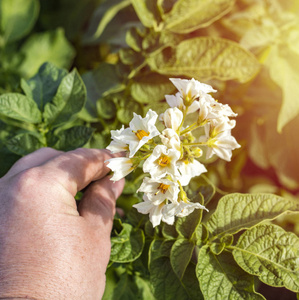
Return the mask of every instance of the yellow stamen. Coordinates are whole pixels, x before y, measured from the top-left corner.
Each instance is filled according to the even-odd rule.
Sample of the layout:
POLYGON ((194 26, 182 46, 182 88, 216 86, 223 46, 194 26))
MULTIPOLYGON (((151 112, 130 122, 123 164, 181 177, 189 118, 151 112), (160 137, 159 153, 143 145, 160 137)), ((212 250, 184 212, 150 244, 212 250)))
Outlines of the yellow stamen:
POLYGON ((170 159, 169 157, 165 155, 161 155, 159 159, 158 160, 158 164, 163 167, 165 167, 170 164, 170 159))
POLYGON ((147 131, 141 130, 137 130, 137 132, 133 131, 139 140, 140 140, 145 136, 149 136, 149 133, 145 132, 147 131))
POLYGON ((190 89, 186 95, 185 95, 184 99, 184 103, 186 107, 190 106, 194 100, 194 97, 193 99, 191 91, 190 89))
POLYGON ((171 185, 165 185, 167 184, 160 183, 157 189, 159 190, 155 193, 156 196, 159 192, 163 192, 161 193, 165 194, 170 186, 171 185))

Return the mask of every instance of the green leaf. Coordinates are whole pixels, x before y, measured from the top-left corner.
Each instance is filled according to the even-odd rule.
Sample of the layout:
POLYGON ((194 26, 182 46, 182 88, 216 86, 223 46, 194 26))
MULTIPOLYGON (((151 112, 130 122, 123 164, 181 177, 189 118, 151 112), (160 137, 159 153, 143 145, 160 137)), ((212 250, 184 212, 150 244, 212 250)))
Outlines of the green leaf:
POLYGON ((161 20, 160 14, 158 10, 156 0, 131 0, 131 2, 135 10, 135 11, 143 25, 146 27, 152 27, 156 30, 158 28, 158 24, 161 20))
MULTIPOLYGON (((131 195, 125 194, 127 195, 122 195, 118 197, 117 202, 117 207, 121 208, 125 213, 126 213, 131 210, 133 205, 140 202, 140 200, 136 195, 136 194, 131 195)), ((135 190, 136 192, 136 189, 135 190)))
MULTIPOLYGON (((114 1, 109 0, 105 2, 110 6, 108 7, 105 6, 105 13, 102 17, 101 20, 98 25, 95 32, 92 37, 92 40, 96 40, 100 37, 107 26, 111 21, 117 14, 119 11, 130 5, 131 1, 130 0, 116 1, 116 3, 112 2, 114 1)), ((99 13, 103 10, 101 9, 102 10, 97 13, 99 13)))
POLYGON ((194 234, 195 232, 195 236, 193 238, 195 239, 196 243, 198 246, 202 246, 207 240, 209 236, 209 233, 206 227, 203 223, 200 223, 196 228, 194 234))
POLYGON ((169 13, 164 15, 165 29, 178 33, 184 34, 209 25, 220 18, 230 10, 233 6, 235 1, 233 0, 200 0, 202 1, 194 0, 178 0, 174 5, 172 9, 169 13))
POLYGON ((236 264, 231 254, 227 252, 223 252, 220 256, 215 256, 210 250, 208 246, 203 246, 199 252, 198 257, 198 261, 196 269, 197 276, 199 281, 200 287, 205 299, 212 300, 217 300, 219 299, 224 300, 228 299, 233 300, 245 300, 243 299, 252 300, 260 300, 265 299, 263 296, 255 292, 253 276, 246 273, 236 264))
POLYGON ((148 75, 141 77, 136 78, 132 84, 131 89, 131 95, 137 102, 142 103, 152 103, 158 101, 163 100, 166 94, 172 94, 175 90, 173 85, 168 78, 159 74, 152 73, 148 75))
MULTIPOLYGON (((196 229, 200 224, 202 216, 202 209, 195 209, 192 213, 185 217, 179 218, 177 220, 175 226, 176 230, 179 234, 181 236, 187 239, 191 239, 191 238, 196 230, 196 229)), ((203 203, 203 199, 201 195, 197 195, 197 201, 193 201, 196 202, 203 203)))
POLYGON ((37 19, 39 12, 39 0, 0 0, 0 31, 3 36, 5 42, 8 43, 16 41, 20 39, 29 33, 33 27, 37 19))
POLYGON ((67 71, 63 69, 58 68, 51 63, 44 63, 40 68, 37 74, 33 77, 26 81, 22 78, 21 86, 27 97, 31 97, 38 105, 38 106, 42 111, 45 105, 45 104, 51 101, 56 93, 59 85, 64 77, 67 75, 67 71))
POLYGON ((146 51, 149 55, 153 55, 161 51, 165 48, 167 47, 171 47, 175 48, 180 42, 184 40, 184 36, 180 35, 167 31, 156 32, 153 30, 148 30, 147 34, 144 37, 142 41, 142 49, 146 51))
POLYGON ((171 249, 175 241, 173 240, 164 240, 156 239, 155 241, 154 239, 150 246, 149 257, 149 264, 155 260, 161 257, 170 257, 171 249))
POLYGON ((126 272, 122 273, 119 277, 117 276, 120 271, 119 268, 109 268, 106 273, 106 285, 105 292, 102 299, 105 300, 128 300, 137 299, 156 300, 152 294, 149 281, 142 278, 135 273, 134 276, 130 275, 126 272))
POLYGON ((198 37, 183 41, 174 48, 168 48, 152 56, 147 59, 149 65, 153 71, 170 76, 183 76, 193 77, 199 80, 208 80, 213 78, 223 80, 230 80, 234 79, 243 83, 248 81, 256 75, 260 67, 258 62, 254 55, 249 52, 236 43, 226 39, 210 37, 198 37))
POLYGON ((59 86, 56 94, 54 97, 52 102, 48 102, 45 106, 44 115, 45 121, 52 126, 58 126, 69 121, 77 115, 81 110, 84 106, 86 99, 86 92, 84 84, 78 72, 74 69, 71 73, 64 77, 59 86))
POLYGON ((199 176, 199 177, 194 178, 190 181, 189 186, 190 190, 194 192, 200 193, 203 196, 204 200, 204 205, 207 205, 213 197, 215 194, 215 186, 211 184, 209 184, 203 176, 199 176))
POLYGON ((225 244, 223 243, 213 243, 210 245, 210 249, 213 254, 218 255, 222 253, 222 252, 225 248, 225 244))
POLYGON ((95 132, 92 136, 88 144, 89 144, 88 148, 93 148, 102 149, 106 148, 109 143, 108 137, 103 135, 102 133, 95 132))
POLYGON ((17 120, 35 124, 41 122, 41 113, 38 108, 36 103, 32 99, 25 96, 21 94, 13 93, 8 93, 0 96, 0 115, 2 115, 17 120))
POLYGON ((14 153, 18 155, 22 155, 23 156, 28 154, 34 151, 39 149, 44 146, 39 139, 35 135, 28 133, 21 133, 12 138, 7 141, 6 145, 9 150, 14 153))
POLYGON ((175 228, 175 226, 171 225, 166 224, 168 223, 163 223, 162 232, 163 236, 167 239, 176 239, 178 236, 178 234, 175 228))
POLYGON ((42 64, 46 62, 50 62, 54 64, 58 67, 68 69, 71 65, 73 59, 75 55, 75 51, 71 44, 68 41, 65 36, 63 29, 59 28, 54 31, 45 32, 33 34, 22 46, 20 51, 24 54, 25 58, 20 68, 21 73, 27 78, 33 76, 38 70, 42 64))
POLYGON ((138 289, 131 276, 127 273, 123 273, 122 275, 121 273, 119 280, 117 284, 113 283, 113 288, 110 288, 110 289, 106 287, 105 293, 103 297, 103 300, 128 300, 135 299, 136 296, 139 300, 138 295, 138 289))
POLYGON ((82 33, 94 10, 96 5, 95 1, 76 1, 76 5, 72 5, 74 4, 73 0, 62 0, 64 1, 56 2, 54 6, 52 1, 41 1, 42 5, 41 13, 39 19, 39 25, 43 30, 48 29, 46 30, 61 27, 65 28, 66 35, 69 40, 75 41, 82 33))
POLYGON ((181 281, 189 296, 189 299, 196 300, 204 300, 204 298, 200 289, 198 280, 196 276, 196 265, 192 262, 190 262, 185 271, 184 276, 181 281))
MULTIPOLYGON (((125 34, 132 24, 130 24, 131 19, 127 12, 132 10, 131 6, 126 9, 130 1, 124 0, 126 1, 118 0, 105 0, 100 3, 93 11, 92 17, 89 17, 87 30, 84 31, 82 39, 82 44, 90 44, 94 45, 103 42, 110 44, 114 44, 121 45, 125 46, 125 34)), ((135 16, 134 20, 138 18, 135 16)))
POLYGON ((138 28, 136 28, 134 27, 127 31, 126 36, 126 41, 127 45, 135 51, 137 52, 141 51, 142 47, 142 39, 144 35, 138 28))
POLYGON ((274 219, 288 211, 299 211, 299 203, 294 201, 270 194, 239 194, 230 194, 221 198, 215 211, 206 224, 208 229, 212 235, 226 234, 229 233, 233 234, 243 229, 249 228, 256 225, 261 222, 274 219))
POLYGON ((150 109, 151 109, 157 112, 158 115, 164 112, 165 112, 166 109, 169 108, 168 102, 167 104, 164 100, 164 102, 159 102, 151 103, 144 108, 145 111, 143 112, 145 113, 150 109))
POLYGON ((173 271, 171 265, 169 257, 160 257, 150 263, 150 272, 151 276, 150 278, 153 289, 153 292, 157 300, 173 300, 171 299, 189 300, 190 299, 186 291, 173 271))
POLYGON ((21 158, 20 156, 15 154, 8 150, 8 148, 0 143, 0 166, 1 164, 0 173, 0 177, 4 176, 11 167, 17 160, 21 158))
POLYGON ((173 240, 154 240, 151 244, 149 254, 149 266, 151 283, 152 285, 154 294, 157 300, 166 300, 178 299, 187 300, 198 300, 202 299, 201 293, 199 289, 198 281, 196 279, 194 266, 190 263, 185 270, 185 274, 181 281, 177 277, 172 268, 170 260, 170 255, 172 247, 175 241, 173 240))
POLYGON ((25 95, 29 98, 33 99, 33 94, 31 89, 29 85, 25 79, 21 78, 20 84, 23 91, 25 95))
POLYGON ((87 101, 85 107, 91 117, 98 118, 97 111, 97 100, 103 98, 111 93, 115 93, 121 91, 126 87, 122 83, 116 66, 111 64, 105 63, 101 63, 97 68, 93 70, 82 75, 82 78, 86 87, 87 93, 87 101))
POLYGON ((132 65, 137 66, 141 65, 144 61, 144 58, 142 54, 137 52, 132 49, 128 48, 121 48, 119 52, 119 56, 122 63, 126 65, 132 65))
POLYGON ((179 279, 182 280, 183 277, 187 267, 188 266, 192 256, 195 245, 189 241, 185 239, 177 239, 173 245, 171 249, 170 258, 170 260, 173 270, 179 279))
POLYGON ((125 223, 122 224, 123 227, 120 233, 115 236, 111 237, 111 251, 110 260, 114 262, 124 263, 133 261, 137 259, 141 255, 144 245, 145 241, 144 232, 140 229, 135 229, 132 225, 125 223))
POLYGON ((132 101, 124 102, 123 105, 125 105, 121 108, 117 110, 117 117, 119 121, 123 124, 129 124, 133 117, 133 112, 134 112, 139 115, 141 115, 143 114, 142 107, 137 102, 130 100, 132 101))
POLYGON ((221 254, 225 247, 230 246, 233 242, 233 235, 227 234, 229 235, 222 236, 221 239, 216 241, 217 242, 213 242, 210 244, 210 248, 213 254, 217 255, 221 254))
MULTIPOLYGON (((134 276, 134 280, 139 290, 140 292, 141 290, 141 295, 140 299, 152 300, 156 300, 152 293, 150 284, 146 279, 145 281, 142 277, 136 276, 134 276)), ((133 298, 129 299, 131 300, 133 298)), ((134 299, 136 299, 135 297, 134 299)))
POLYGON ((277 45, 272 47, 268 58, 266 64, 269 69, 269 73, 272 79, 277 85, 281 87, 283 95, 283 100, 281 108, 279 113, 277 125, 277 129, 280 133, 285 125, 293 119, 299 114, 299 102, 296 96, 299 94, 299 87, 298 83, 299 79, 299 54, 294 52, 290 49, 284 46, 277 45))
POLYGON ((100 117, 104 118, 105 119, 111 119, 115 117, 116 113, 116 107, 112 99, 102 98, 96 102, 97 111, 100 117))
POLYGON ((237 263, 248 273, 258 276, 261 281, 269 285, 279 287, 283 286, 292 291, 299 292, 299 238, 293 233, 285 232, 280 226, 270 225, 259 225, 244 232, 239 239, 237 245, 229 247, 233 250, 233 255, 237 263))
POLYGON ((124 89, 126 87, 122 83, 117 70, 116 66, 111 64, 105 63, 101 63, 97 68, 93 70, 82 75, 82 78, 86 86, 87 92, 87 96, 88 100, 86 104, 88 110, 91 114, 96 111, 96 104, 97 100, 106 96, 114 92, 118 92, 124 89))
POLYGON ((58 141, 54 144, 56 145, 50 145, 56 149, 64 151, 69 151, 77 148, 82 147, 88 142, 92 135, 95 129, 83 126, 75 126, 73 127, 63 131, 59 131, 58 135, 57 133, 58 141))

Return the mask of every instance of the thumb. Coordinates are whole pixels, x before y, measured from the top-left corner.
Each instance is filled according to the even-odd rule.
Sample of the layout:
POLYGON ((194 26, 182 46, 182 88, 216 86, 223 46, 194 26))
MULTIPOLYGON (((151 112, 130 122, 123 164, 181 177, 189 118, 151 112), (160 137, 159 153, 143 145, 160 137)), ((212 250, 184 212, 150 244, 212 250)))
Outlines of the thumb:
POLYGON ((112 227, 113 219, 115 212, 115 208, 116 200, 122 192, 124 186, 125 180, 123 179, 116 182, 112 182, 109 175, 103 178, 92 183, 86 190, 79 205, 78 210, 80 215, 92 226, 101 227, 101 231, 107 229, 107 232, 110 236, 110 232, 112 227))

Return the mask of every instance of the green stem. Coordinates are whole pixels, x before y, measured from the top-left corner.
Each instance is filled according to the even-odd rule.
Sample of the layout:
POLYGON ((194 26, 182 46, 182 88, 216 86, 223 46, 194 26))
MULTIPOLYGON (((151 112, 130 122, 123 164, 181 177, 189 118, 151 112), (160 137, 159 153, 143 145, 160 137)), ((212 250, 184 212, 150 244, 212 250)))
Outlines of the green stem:
POLYGON ((223 196, 228 194, 228 192, 226 192, 220 189, 214 185, 214 183, 205 175, 203 174, 201 175, 206 182, 214 187, 216 192, 222 195, 223 195, 223 196))
POLYGON ((178 135, 182 134, 181 133, 180 131, 184 123, 187 113, 187 108, 184 108, 183 111, 183 118, 179 127, 177 130, 178 135))
POLYGON ((138 176, 138 177, 134 179, 133 183, 135 184, 139 182, 137 181, 140 181, 144 178, 148 176, 147 174, 143 173, 142 174, 138 176))
MULTIPOLYGON (((192 124, 188 127, 183 130, 184 131, 179 132, 179 135, 182 135, 191 131, 196 128, 197 122, 196 122, 192 124)), ((180 127, 179 130, 181 127, 180 125, 180 127)))
POLYGON ((140 161, 143 160, 147 159, 152 153, 150 153, 148 154, 142 158, 141 157, 140 161))
POLYGON ((207 145, 207 143, 203 142, 199 142, 201 143, 183 143, 183 146, 200 146, 207 145))

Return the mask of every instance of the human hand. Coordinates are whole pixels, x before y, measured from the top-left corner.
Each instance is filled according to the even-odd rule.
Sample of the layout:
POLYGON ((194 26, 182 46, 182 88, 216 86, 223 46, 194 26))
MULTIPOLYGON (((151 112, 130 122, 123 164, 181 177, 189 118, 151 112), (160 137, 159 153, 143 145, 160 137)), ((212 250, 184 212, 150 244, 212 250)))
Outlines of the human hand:
POLYGON ((105 272, 109 259, 111 246, 110 241, 110 236, 115 208, 115 201, 121 193, 124 185, 123 180, 113 183, 107 175, 109 171, 104 162, 112 156, 105 150, 87 149, 79 149, 65 153, 48 148, 43 148, 18 160, 0 182, 0 298, 59 299, 101 299, 105 285, 105 272), (88 185, 77 210, 74 195, 88 185))

